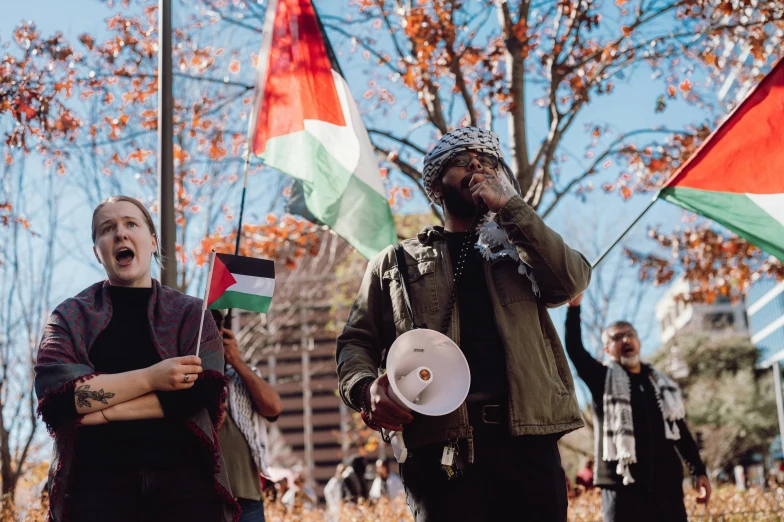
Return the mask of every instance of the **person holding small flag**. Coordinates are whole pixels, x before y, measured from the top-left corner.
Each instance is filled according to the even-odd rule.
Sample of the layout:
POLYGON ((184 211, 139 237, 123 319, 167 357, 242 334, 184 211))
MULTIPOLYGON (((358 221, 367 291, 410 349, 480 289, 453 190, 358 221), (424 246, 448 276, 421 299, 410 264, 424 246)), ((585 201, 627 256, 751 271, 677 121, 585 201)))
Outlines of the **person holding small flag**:
POLYGON ((58 305, 46 324, 35 364, 35 390, 39 400, 38 409, 55 441, 50 484, 50 521, 59 522, 70 519, 85 522, 164 521, 179 520, 213 522, 234 520, 240 509, 232 496, 217 437, 216 424, 222 413, 221 396, 225 386, 222 339, 212 319, 204 322, 202 301, 166 287, 151 277, 151 258, 158 258, 158 239, 151 215, 138 200, 125 196, 115 196, 102 201, 93 211, 92 234, 95 255, 108 277, 58 305))
POLYGON ((232 492, 243 511, 238 522, 264 522, 264 495, 260 475, 267 477, 267 430, 264 421, 275 422, 282 411, 282 401, 275 389, 263 379, 257 369, 248 365, 241 356, 238 341, 232 330, 223 326, 223 314, 217 310, 211 310, 215 322, 222 332, 228 382, 228 392, 226 400, 226 412, 218 428, 218 437, 226 465, 232 492))

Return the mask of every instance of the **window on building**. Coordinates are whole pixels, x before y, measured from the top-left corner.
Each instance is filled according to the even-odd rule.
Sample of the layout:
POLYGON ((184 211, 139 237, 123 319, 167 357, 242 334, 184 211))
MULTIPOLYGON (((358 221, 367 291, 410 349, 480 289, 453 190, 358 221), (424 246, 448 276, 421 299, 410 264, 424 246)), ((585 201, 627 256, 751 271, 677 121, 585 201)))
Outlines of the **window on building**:
POLYGON ((706 314, 703 319, 704 328, 715 330, 725 329, 734 326, 734 314, 731 312, 721 312, 719 313, 714 313, 706 314))

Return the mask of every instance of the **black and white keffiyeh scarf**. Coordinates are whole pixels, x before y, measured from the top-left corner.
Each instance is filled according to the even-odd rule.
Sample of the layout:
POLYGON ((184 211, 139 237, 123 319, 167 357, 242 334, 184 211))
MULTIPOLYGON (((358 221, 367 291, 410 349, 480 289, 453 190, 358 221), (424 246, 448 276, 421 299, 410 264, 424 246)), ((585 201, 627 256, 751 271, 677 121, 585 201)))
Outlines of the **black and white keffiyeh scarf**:
MULTIPOLYGON (((267 430, 263 417, 254 410, 251 396, 240 376, 232 366, 227 365, 226 374, 228 378, 228 388, 229 412, 233 420, 246 440, 257 468, 262 475, 269 477, 267 467, 267 447, 268 443, 267 430)), ((259 371, 253 366, 253 371, 261 378, 259 371)))
MULTIPOLYGON (((432 189, 434 184, 451 158, 461 152, 472 151, 495 156, 499 161, 498 170, 509 178, 518 194, 520 194, 520 185, 503 158, 497 133, 475 127, 462 127, 447 133, 424 158, 423 179, 424 189, 431 201, 436 202, 432 189)), ((489 211, 482 219, 477 228, 479 238, 475 246, 485 260, 493 260, 506 256, 518 263, 518 272, 530 279, 534 293, 539 296, 538 285, 530 268, 521 262, 517 250, 509 241, 504 232, 494 220, 495 213, 489 211)))
MULTIPOLYGON (((637 462, 631 403, 631 382, 628 374, 620 364, 614 361, 608 361, 603 400, 604 416, 602 429, 603 435, 603 461, 617 461, 616 473, 622 477, 624 486, 635 482, 630 471, 630 465, 637 462)), ((680 433, 677 422, 685 418, 685 410, 681 392, 677 384, 667 376, 648 365, 645 365, 657 399, 658 404, 664 420, 666 438, 670 440, 680 440, 680 433)))
POLYGON ((491 131, 475 127, 461 127, 444 135, 430 152, 424 157, 423 180, 424 189, 430 200, 438 203, 435 199, 432 191, 433 183, 438 177, 449 160, 457 154, 466 151, 472 151, 494 156, 499 159, 499 168, 510 180, 518 193, 520 193, 520 187, 510 168, 504 160, 500 146, 500 142, 497 134, 491 131))

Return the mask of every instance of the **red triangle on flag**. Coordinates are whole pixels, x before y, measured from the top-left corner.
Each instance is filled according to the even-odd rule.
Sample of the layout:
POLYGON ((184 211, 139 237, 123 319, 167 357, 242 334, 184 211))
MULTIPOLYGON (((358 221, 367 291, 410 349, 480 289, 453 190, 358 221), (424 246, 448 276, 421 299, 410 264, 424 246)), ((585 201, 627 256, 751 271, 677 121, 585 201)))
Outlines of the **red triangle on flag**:
POLYGON ((665 186, 688 188, 714 192, 742 194, 784 194, 784 155, 782 151, 784 147, 784 60, 781 60, 761 82, 719 127, 713 133, 669 181, 665 186))
POLYGON ((268 140, 305 130, 305 120, 317 120, 345 127, 347 124, 333 75, 333 69, 311 0, 278 0, 268 5, 267 16, 274 16, 274 24, 263 42, 259 58, 259 77, 264 83, 256 86, 261 95, 254 106, 255 118, 255 128, 252 139, 252 152, 261 156, 265 151, 268 140))
POLYGON ((207 300, 207 306, 209 306, 223 295, 227 289, 236 283, 236 280, 226 266, 220 259, 219 257, 215 256, 211 279, 209 283, 209 292, 207 300))

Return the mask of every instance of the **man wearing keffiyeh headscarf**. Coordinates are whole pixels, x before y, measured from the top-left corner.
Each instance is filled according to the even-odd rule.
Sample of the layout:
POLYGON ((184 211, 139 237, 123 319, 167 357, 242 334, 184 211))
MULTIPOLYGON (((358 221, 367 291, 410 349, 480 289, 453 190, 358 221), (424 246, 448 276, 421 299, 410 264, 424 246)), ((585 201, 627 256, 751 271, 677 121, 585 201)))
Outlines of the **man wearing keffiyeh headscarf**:
POLYGON ((503 159, 497 134, 470 126, 447 133, 424 159, 423 184, 430 201, 443 207, 445 227, 428 226, 417 236, 387 249, 371 260, 344 330, 336 345, 341 396, 348 405, 359 411, 370 428, 402 432, 409 456, 400 466, 408 502, 416 521, 510 519, 549 522, 566 522, 566 483, 557 446, 559 436, 583 426, 568 363, 546 308, 565 304, 588 286, 591 270, 586 258, 571 248, 523 201, 516 179, 503 159), (395 338, 414 326, 437 330, 451 337, 465 355, 472 375, 467 401, 451 414, 435 417, 404 411, 390 397, 388 376, 378 373, 395 338), (448 448, 455 453, 452 464, 441 460, 448 448), (398 279, 401 270, 408 274, 408 281, 398 279), (406 287, 411 307, 403 296, 406 287))

